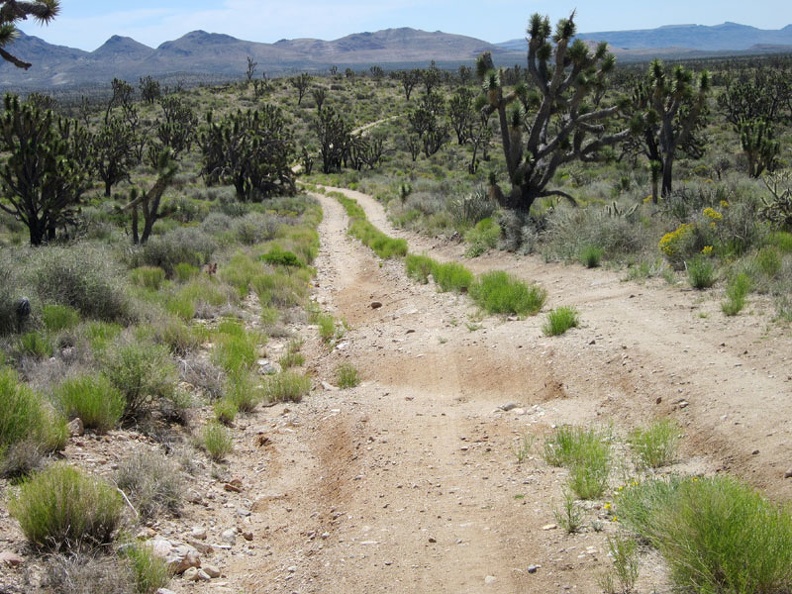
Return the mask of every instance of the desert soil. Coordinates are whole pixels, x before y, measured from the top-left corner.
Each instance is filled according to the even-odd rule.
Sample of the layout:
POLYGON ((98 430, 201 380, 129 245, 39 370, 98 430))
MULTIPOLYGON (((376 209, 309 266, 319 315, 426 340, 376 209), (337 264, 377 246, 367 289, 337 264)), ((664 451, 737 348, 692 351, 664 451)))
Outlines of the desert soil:
MULTIPOLYGON (((609 428, 622 440, 630 429, 667 416, 679 422, 683 436, 679 463, 664 472, 733 473, 780 502, 792 500, 792 480, 784 477, 792 465, 792 339, 788 328, 772 321, 772 306, 757 296, 742 314, 729 318, 721 314, 719 291, 695 292, 662 281, 626 282, 624 272, 545 263, 540 259, 498 252, 464 261, 462 245, 410 235, 391 227, 381 205, 367 195, 343 190, 361 204, 371 221, 388 235, 407 238, 412 253, 425 253, 441 261, 458 259, 477 273, 500 268, 549 291, 544 312, 523 320, 481 315, 466 296, 447 294, 408 279, 400 262, 382 262, 346 234, 347 217, 336 200, 317 194, 324 210, 314 298, 322 309, 347 322, 348 330, 333 350, 318 342, 316 328, 303 327, 307 365, 314 379, 313 393, 299 404, 280 404, 241 418, 235 430, 235 450, 225 467, 194 481, 182 518, 160 520, 151 529, 167 538, 189 541, 193 526, 206 528, 213 551, 203 558, 223 571, 223 577, 196 585, 175 577, 169 587, 176 592, 315 593, 433 593, 600 592, 597 577, 611 566, 605 538, 621 529, 601 501, 582 506, 587 521, 582 533, 567 535, 555 518, 563 500, 566 471, 548 466, 541 458, 542 441, 559 425, 568 423, 609 428), (559 337, 544 337, 541 328, 548 310, 563 304, 577 307, 582 325, 559 337), (363 379, 358 388, 334 388, 336 367, 345 361, 355 366, 363 379), (221 539, 222 530, 237 527, 239 535, 233 545, 221 539), (530 456, 519 462, 515 451, 533 440, 530 456), (226 486, 235 477, 240 491, 226 486)), ((644 550, 639 592, 669 592, 660 560, 644 550)), ((619 446, 612 487, 629 480, 631 468, 626 449, 619 446)))

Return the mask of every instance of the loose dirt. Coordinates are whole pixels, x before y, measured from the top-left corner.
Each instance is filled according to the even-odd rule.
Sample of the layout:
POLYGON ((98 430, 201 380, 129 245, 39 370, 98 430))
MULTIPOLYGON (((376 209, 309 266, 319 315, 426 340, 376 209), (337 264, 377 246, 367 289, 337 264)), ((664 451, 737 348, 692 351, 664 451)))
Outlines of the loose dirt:
MULTIPOLYGON (((306 358, 316 388, 303 402, 262 409, 239 422, 228 468, 190 487, 201 493, 179 518, 152 527, 167 537, 188 539, 191 526, 207 527, 210 544, 219 542, 221 530, 235 526, 253 539, 214 547, 204 560, 220 567, 224 577, 197 585, 175 578, 170 587, 177 592, 314 593, 432 593, 601 592, 596 579, 611 566, 605 537, 620 530, 602 502, 583 505, 586 521, 583 532, 567 536, 555 517, 563 502, 566 470, 549 467, 541 458, 542 441, 556 426, 567 423, 608 427, 621 439, 632 428, 658 418, 675 418, 684 432, 680 462, 668 472, 730 472, 779 501, 792 500, 792 479, 785 479, 792 436, 792 342, 788 328, 772 322, 771 306, 758 297, 736 318, 722 315, 717 290, 703 293, 668 286, 665 281, 625 282, 623 272, 544 263, 540 258, 496 253, 463 262, 476 273, 500 268, 548 290, 547 309, 569 304, 579 309, 582 325, 559 337, 545 337, 540 329, 547 313, 521 320, 481 315, 466 296, 446 294, 406 278, 401 262, 381 262, 347 235, 344 210, 334 199, 316 194, 324 209, 314 297, 320 308, 347 322, 348 330, 332 351, 316 339, 316 329, 304 329, 306 358), (346 361, 359 370, 363 382, 355 389, 335 389, 335 368, 346 361), (240 494, 223 488, 231 476, 241 480, 240 494), (533 442, 529 455, 518 463, 517 450, 533 442)), ((408 239, 412 253, 424 252, 438 260, 463 259, 461 246, 393 230, 380 203, 360 193, 343 191, 360 202, 372 223, 388 234, 408 239)), ((660 561, 644 551, 639 591, 669 592, 660 561)), ((612 484, 628 481, 631 465, 622 446, 612 484)))

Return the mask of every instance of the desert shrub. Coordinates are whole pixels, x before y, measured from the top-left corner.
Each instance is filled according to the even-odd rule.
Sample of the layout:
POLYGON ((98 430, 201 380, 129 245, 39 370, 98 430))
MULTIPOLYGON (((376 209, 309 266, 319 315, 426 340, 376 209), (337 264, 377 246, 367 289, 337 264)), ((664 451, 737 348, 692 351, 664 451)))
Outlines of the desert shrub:
POLYGON ((42 398, 26 385, 21 383, 13 370, 0 368, 0 458, 4 458, 8 453, 8 449, 18 443, 25 442, 43 452, 55 451, 64 447, 67 437, 65 421, 55 416, 53 411, 46 406, 42 398))
POLYGON ((19 523, 21 530, 32 545, 38 548, 55 551, 62 550, 85 550, 110 543, 122 519, 122 500, 116 490, 99 479, 90 477, 66 463, 54 463, 21 485, 18 493, 12 495, 8 504, 9 512, 19 523))
POLYGON ((252 279, 252 288, 258 297, 261 304, 265 306, 273 306, 283 308, 293 307, 302 303, 308 293, 309 286, 305 279, 296 272, 292 274, 280 271, 276 271, 268 274, 260 274, 252 279))
POLYGON ((143 594, 152 594, 153 591, 142 592, 136 589, 134 577, 130 568, 114 556, 93 552, 76 553, 51 554, 46 560, 45 570, 47 578, 47 585, 53 594, 129 594, 134 591, 143 594))
POLYGON ((687 271, 689 284, 695 289, 700 290, 712 287, 715 282, 716 276, 715 266, 711 259, 702 255, 698 255, 687 262, 687 271))
MULTIPOLYGON (((305 264, 310 265, 318 255, 320 244, 318 231, 314 228, 306 226, 309 223, 305 220, 302 225, 297 226, 287 225, 282 225, 279 229, 277 235, 277 241, 284 244, 285 248, 292 252, 305 264)), ((315 224, 318 225, 321 220, 321 216, 319 216, 315 224)))
POLYGON ((388 259, 406 256, 408 249, 407 240, 392 238, 386 235, 365 219, 360 219, 352 219, 349 228, 349 233, 375 252, 381 259, 388 259))
POLYGON ((283 250, 279 245, 274 245, 269 251, 260 257, 261 260, 273 266, 294 267, 299 268, 305 265, 296 254, 287 250, 283 250))
POLYGON ((471 271, 463 265, 455 262, 441 263, 435 262, 432 268, 432 275, 435 282, 441 292, 447 292, 451 291, 461 293, 466 293, 475 282, 475 277, 471 271))
POLYGON ((115 483, 129 499, 145 521, 151 520, 161 513, 177 514, 181 511, 184 482, 177 465, 160 452, 138 450, 123 458, 114 474, 115 483))
POLYGON ((405 267, 408 277, 423 284, 427 284, 433 268, 437 263, 431 257, 424 255, 408 254, 405 258, 405 267))
POLYGON ((158 343, 163 344, 175 355, 183 357, 188 353, 200 347, 201 341, 201 336, 189 326, 179 319, 168 318, 158 322, 154 327, 154 338, 158 343))
POLYGON ((221 311, 239 300, 239 294, 231 288, 216 282, 204 275, 185 283, 169 294, 166 303, 166 309, 171 313, 187 321, 194 317, 211 318, 221 311))
POLYGON ((337 367, 336 372, 337 383, 339 387, 343 389, 357 387, 360 383, 360 378, 357 370, 351 363, 343 363, 337 367))
POLYGON ((300 351, 303 343, 302 340, 294 339, 288 342, 286 350, 279 359, 279 363, 282 369, 287 369, 293 367, 301 367, 305 362, 305 356, 300 351))
POLYGON ((311 315, 311 321, 318 326, 318 330, 320 338, 325 344, 331 344, 336 340, 343 336, 343 326, 337 323, 336 319, 332 315, 319 312, 317 312, 311 315))
POLYGON ((21 296, 15 293, 19 290, 15 285, 13 270, 7 262, 0 261, 0 336, 12 333, 18 331, 17 300, 21 296))
POLYGON ((266 401, 271 402, 299 402, 310 392, 311 386, 311 381, 310 377, 291 371, 286 371, 271 375, 264 378, 263 391, 266 401))
POLYGON ((767 244, 774 246, 779 249, 783 253, 788 254, 792 253, 792 232, 781 231, 777 231, 770 234, 767 238, 767 244))
POLYGON ((216 243, 213 239, 198 228, 192 227, 178 227, 164 234, 151 237, 145 245, 132 254, 130 262, 134 268, 144 265, 161 268, 169 278, 173 278, 176 265, 186 263, 199 268, 210 260, 217 247, 216 243))
POLYGON ((722 302, 721 307, 724 314, 728 316, 732 316, 736 315, 744 308, 747 295, 751 292, 752 282, 750 276, 743 272, 737 274, 729 280, 725 291, 726 299, 722 302))
POLYGON ((726 475, 720 475, 710 478, 673 478, 669 480, 652 480, 631 486, 624 490, 619 498, 617 510, 619 519, 650 542, 665 558, 675 588, 685 592, 719 592, 739 594, 787 592, 792 588, 792 516, 788 509, 780 508, 749 487, 726 475))
POLYGON ((130 271, 130 276, 132 283, 138 286, 155 291, 159 290, 166 278, 165 272, 162 268, 154 266, 141 266, 130 271))
POLYGON ((579 315, 577 311, 574 307, 566 306, 561 306, 549 312, 545 323, 542 328, 544 334, 548 336, 558 336, 564 334, 568 329, 579 326, 579 315))
POLYGON ((136 421, 146 417, 158 406, 160 399, 172 397, 177 377, 177 369, 166 347, 146 341, 133 341, 122 338, 108 348, 102 357, 103 365, 102 372, 113 385, 121 391, 125 400, 125 406, 122 418, 124 422, 136 421))
POLYGON ((79 312, 75 309, 67 305, 45 304, 42 308, 41 317, 42 315, 42 322, 46 330, 50 332, 58 332, 75 327, 79 324, 80 320, 79 312))
POLYGON ((603 251, 601 257, 617 260, 621 257, 630 256, 642 249, 646 241, 646 230, 632 221, 634 209, 630 214, 621 213, 615 204, 605 209, 592 207, 571 209, 561 207, 556 209, 542 221, 547 227, 543 237, 543 254, 547 260, 580 261, 581 253, 590 245, 603 251))
POLYGON ((475 191, 460 198, 452 199, 448 201, 447 207, 451 214, 456 225, 460 227, 467 227, 494 216, 497 207, 495 202, 491 200, 486 189, 482 187, 478 187, 475 191))
POLYGON ((212 401, 221 398, 225 390, 225 372, 218 366, 202 357, 190 354, 182 359, 180 363, 181 380, 187 383, 201 391, 204 397, 212 401))
POLYGON ((201 269, 197 266, 184 262, 180 262, 174 266, 174 279, 180 282, 185 282, 194 279, 201 273, 201 269))
POLYGON ((199 439, 199 445, 207 454, 212 461, 216 462, 220 462, 225 459, 227 455, 233 451, 233 442, 231 434, 228 429, 218 422, 210 422, 205 425, 202 430, 199 439))
POLYGON ((238 410, 235 404, 228 398, 224 397, 214 401, 213 410, 215 419, 220 423, 224 425, 230 425, 235 420, 238 410))
POLYGON ((783 265, 782 256, 778 248, 767 246, 760 249, 755 256, 756 265, 763 275, 769 279, 774 279, 780 274, 783 265))
POLYGON ((656 422, 644 428, 640 427, 633 430, 629 433, 628 442, 639 460, 639 465, 648 468, 658 468, 673 463, 676 457, 679 440, 680 428, 673 420, 665 419, 656 422))
POLYGON ((276 235, 280 222, 278 217, 270 214, 256 213, 249 213, 234 221, 234 233, 238 241, 245 245, 252 245, 273 239, 276 235))
POLYGON ((156 555, 150 546, 140 543, 136 543, 121 549, 130 567, 136 594, 154 594, 164 588, 170 582, 171 572, 166 560, 156 555))
POLYGON ((120 324, 91 320, 80 326, 80 334, 86 338, 91 348, 96 354, 101 353, 120 335, 123 329, 120 324))
POLYGON ((115 427, 123 415, 126 405, 126 401, 120 390, 115 386, 104 376, 83 375, 66 379, 54 389, 54 399, 62 413, 69 418, 79 418, 86 429, 93 429, 99 433, 103 433, 115 427))
POLYGON ((503 271, 492 271, 482 275, 470 288, 470 295, 479 307, 492 314, 512 314, 521 316, 536 314, 542 307, 546 298, 546 291, 536 285, 529 285, 503 271))
POLYGON ((39 296, 43 301, 71 307, 79 311, 82 316, 105 321, 127 321, 131 314, 130 302, 125 295, 121 272, 107 256, 106 250, 101 250, 82 245, 80 249, 51 247, 44 251, 37 252, 32 271, 32 281, 39 296))
POLYGON ((473 258, 483 254, 489 250, 494 249, 497 245, 501 234, 501 230, 498 224, 490 218, 486 218, 476 223, 474 227, 466 232, 464 238, 469 245, 465 252, 466 257, 473 258))
POLYGON ((245 252, 237 251, 225 265, 221 268, 218 276, 223 282, 233 286, 237 291, 240 297, 245 297, 250 290, 251 283, 254 277, 262 274, 263 267, 245 252))

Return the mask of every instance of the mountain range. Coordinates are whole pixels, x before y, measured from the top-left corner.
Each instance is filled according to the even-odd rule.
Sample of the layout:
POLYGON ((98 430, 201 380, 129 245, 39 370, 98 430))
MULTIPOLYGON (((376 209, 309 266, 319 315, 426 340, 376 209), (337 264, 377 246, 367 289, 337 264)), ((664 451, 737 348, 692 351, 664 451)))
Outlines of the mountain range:
MULTIPOLYGON (((7 91, 53 90, 87 86, 107 85, 115 77, 134 82, 145 76, 181 83, 208 82, 244 78, 249 58, 257 63, 256 76, 266 74, 271 77, 302 71, 325 72, 332 66, 361 70, 377 64, 386 69, 425 67, 433 60, 441 67, 455 67, 461 64, 471 64, 484 51, 492 52, 497 64, 509 65, 524 62, 527 43, 524 39, 493 43, 466 36, 404 28, 350 35, 333 41, 314 39, 281 40, 273 44, 245 41, 223 34, 195 31, 153 49, 128 37, 112 36, 99 48, 91 52, 50 44, 40 38, 22 33, 7 49, 34 66, 25 72, 0 59, 0 86, 7 91)), ((762 30, 733 22, 715 26, 685 25, 665 26, 649 30, 620 31, 579 34, 579 38, 592 42, 607 41, 620 60, 646 60, 655 57, 691 57, 748 53, 792 52, 792 24, 778 30, 762 30)))

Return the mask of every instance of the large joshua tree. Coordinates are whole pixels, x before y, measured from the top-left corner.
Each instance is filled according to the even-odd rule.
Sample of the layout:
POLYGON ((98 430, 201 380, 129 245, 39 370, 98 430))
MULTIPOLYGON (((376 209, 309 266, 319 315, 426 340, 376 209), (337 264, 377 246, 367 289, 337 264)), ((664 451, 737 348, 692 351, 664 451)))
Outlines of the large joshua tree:
POLYGON ((48 23, 58 15, 60 8, 60 0, 21 1, 11 0, 0 0, 0 57, 20 68, 27 69, 32 65, 20 59, 7 51, 5 47, 14 40, 18 32, 15 24, 30 17, 43 24, 48 23))
POLYGON ((483 83, 485 98, 484 115, 497 113, 500 123, 501 137, 511 189, 508 193, 499 193, 501 205, 526 216, 536 200, 548 196, 562 196, 574 201, 572 197, 561 190, 548 187, 560 166, 573 161, 595 161, 602 157, 602 150, 627 138, 630 130, 609 130, 607 124, 618 111, 618 105, 606 105, 603 99, 608 74, 616 61, 603 42, 593 52, 583 41, 575 39, 574 11, 570 17, 559 21, 553 34, 548 18, 535 14, 531 17, 528 28, 528 76, 531 86, 521 83, 510 90, 504 88, 502 71, 495 69, 490 53, 483 54, 477 62, 477 72, 483 83))

